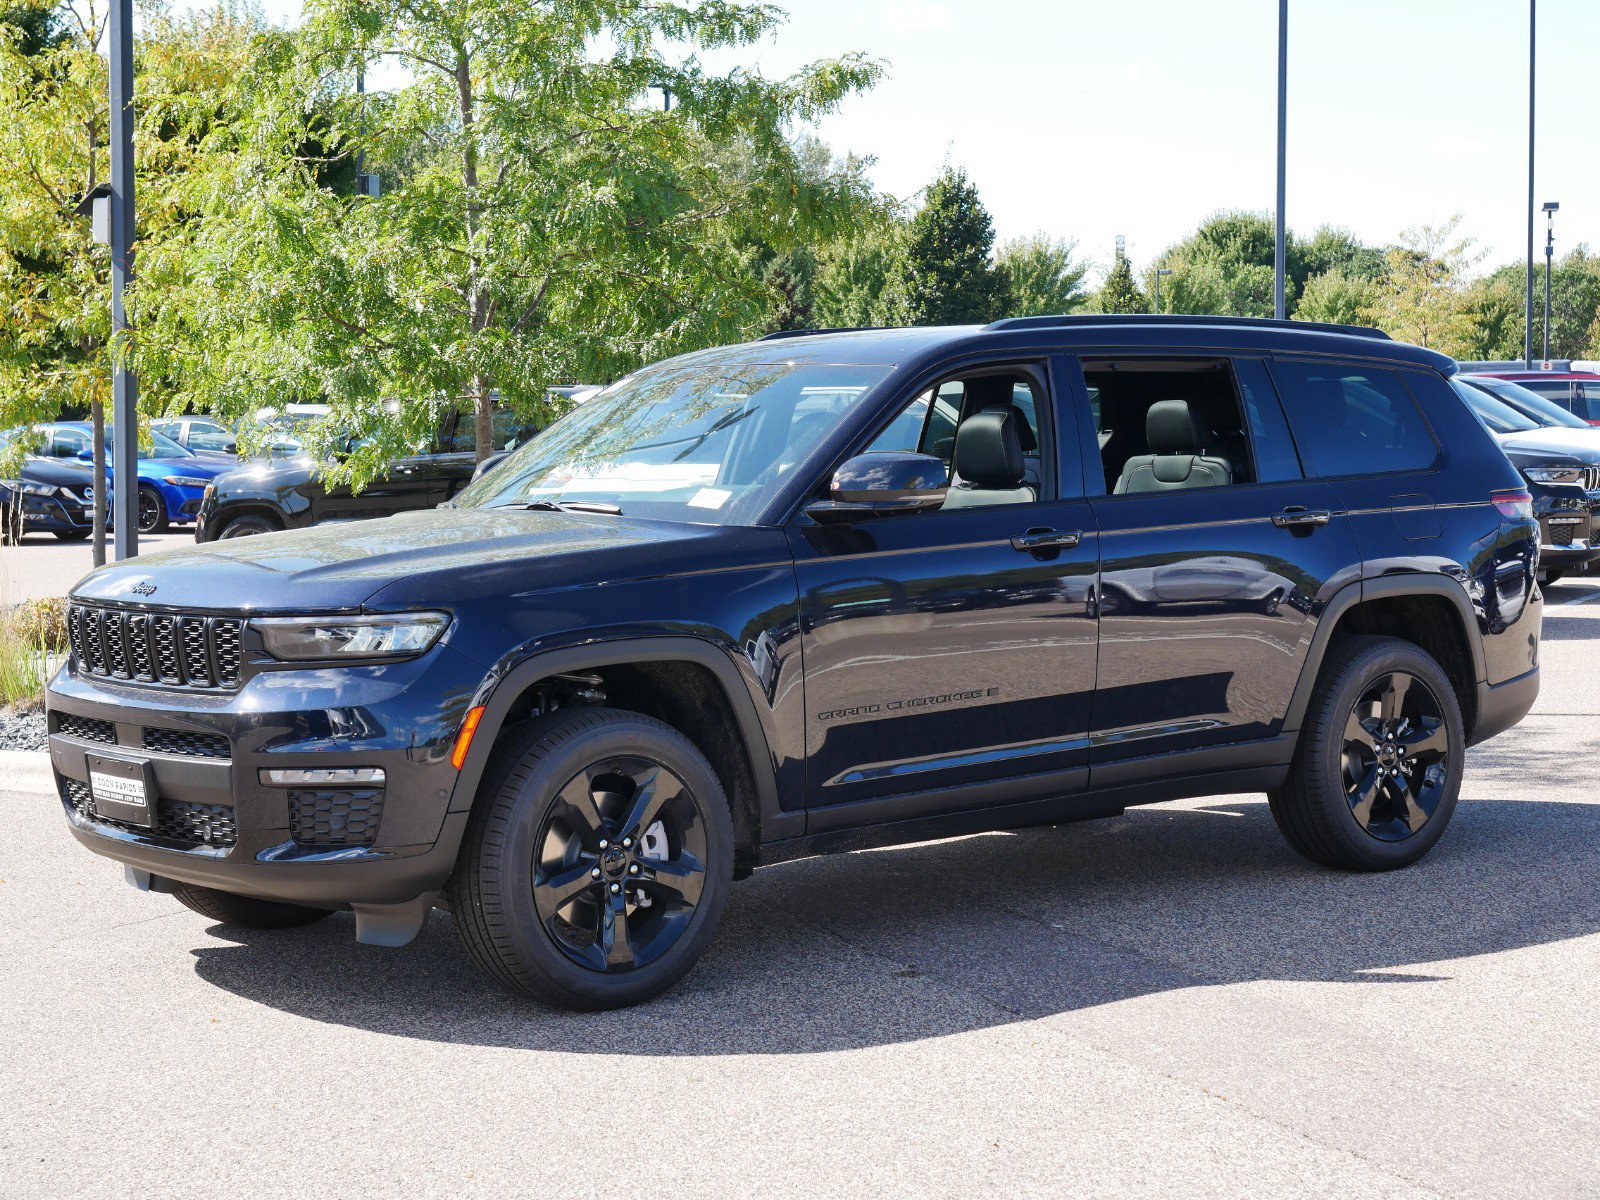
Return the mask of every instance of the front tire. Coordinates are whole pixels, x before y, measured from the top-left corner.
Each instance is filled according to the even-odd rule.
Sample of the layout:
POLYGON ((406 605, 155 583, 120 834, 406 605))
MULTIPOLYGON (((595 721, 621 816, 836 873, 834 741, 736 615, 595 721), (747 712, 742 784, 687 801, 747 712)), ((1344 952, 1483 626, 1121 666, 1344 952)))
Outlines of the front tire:
POLYGON ((170 525, 170 518, 164 501, 158 489, 151 485, 142 483, 138 487, 138 502, 137 525, 138 532, 144 534, 157 534, 166 532, 170 525))
POLYGON ((1455 690, 1438 662, 1415 644, 1394 638, 1361 636, 1340 639, 1332 647, 1317 682, 1287 782, 1269 797, 1274 818, 1293 849, 1321 865, 1359 871, 1392 870, 1418 861, 1442 836, 1456 805, 1467 743, 1455 690))
POLYGON ((280 531, 281 527, 268 518, 257 514, 247 514, 233 518, 223 528, 217 540, 222 540, 280 531))
POLYGON ((628 1006, 660 994, 690 970, 712 938, 725 905, 733 869, 733 830, 728 804, 714 771, 693 744, 673 727, 639 713, 587 707, 558 713, 516 730, 498 747, 483 779, 452 883, 452 906, 459 935, 478 966, 507 987, 553 1007, 589 1010, 628 1006))
POLYGON ((91 531, 74 529, 70 530, 55 531, 54 535, 59 541, 77 543, 88 539, 91 531))
POLYGON ((333 914, 329 910, 249 897, 194 885, 182 885, 174 894, 180 902, 192 910, 222 924, 246 929, 281 929, 299 927, 318 922, 333 914))

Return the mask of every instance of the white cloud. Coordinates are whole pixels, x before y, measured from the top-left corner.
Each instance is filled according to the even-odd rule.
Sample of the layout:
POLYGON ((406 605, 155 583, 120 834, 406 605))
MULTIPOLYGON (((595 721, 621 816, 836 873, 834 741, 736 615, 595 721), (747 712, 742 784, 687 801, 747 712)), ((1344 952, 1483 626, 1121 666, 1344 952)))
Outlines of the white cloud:
POLYGON ((941 3, 897 3, 889 6, 883 17, 883 23, 887 29, 897 33, 923 33, 945 28, 952 24, 953 14, 950 5, 941 3))

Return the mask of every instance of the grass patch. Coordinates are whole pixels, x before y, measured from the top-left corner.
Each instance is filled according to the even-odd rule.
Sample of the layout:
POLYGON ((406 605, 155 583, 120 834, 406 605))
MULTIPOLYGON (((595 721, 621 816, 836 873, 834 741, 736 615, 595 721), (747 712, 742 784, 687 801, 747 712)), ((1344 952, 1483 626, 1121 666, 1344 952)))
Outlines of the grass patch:
POLYGON ((35 710, 42 707, 44 688, 67 643, 64 599, 31 600, 14 607, 0 617, 0 708, 35 710))

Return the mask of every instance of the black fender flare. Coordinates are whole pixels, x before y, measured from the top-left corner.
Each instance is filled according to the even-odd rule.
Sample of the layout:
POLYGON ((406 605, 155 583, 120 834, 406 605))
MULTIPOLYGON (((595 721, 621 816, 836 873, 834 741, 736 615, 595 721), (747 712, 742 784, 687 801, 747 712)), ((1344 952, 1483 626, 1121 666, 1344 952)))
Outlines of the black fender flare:
POLYGON ((452 813, 471 809, 491 754, 511 706, 534 682, 553 675, 642 662, 690 662, 709 670, 722 689, 737 722, 755 787, 761 842, 803 833, 804 813, 781 810, 768 730, 749 687, 730 655, 716 644, 692 636, 665 635, 620 638, 536 651, 509 668, 491 672, 471 702, 484 710, 454 787, 449 808, 452 813))
POLYGON ((1383 576, 1353 581, 1343 587, 1329 599, 1318 622, 1284 721, 1284 732, 1295 733, 1300 730, 1328 648, 1339 622, 1348 610, 1365 601, 1401 596, 1440 596, 1450 601, 1457 613, 1472 661, 1474 686, 1481 685, 1487 673, 1481 636, 1472 636, 1475 630, 1481 631, 1479 622, 1465 589, 1457 580, 1445 575, 1418 572, 1383 576))

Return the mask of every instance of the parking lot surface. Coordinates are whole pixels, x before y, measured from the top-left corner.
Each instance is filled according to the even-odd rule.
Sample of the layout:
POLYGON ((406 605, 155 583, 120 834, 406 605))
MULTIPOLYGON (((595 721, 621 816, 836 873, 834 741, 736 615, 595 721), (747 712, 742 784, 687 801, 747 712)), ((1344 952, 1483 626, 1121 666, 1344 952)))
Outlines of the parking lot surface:
POLYGON ((7 1048, 0 1056, 0 1194, 19 1196, 420 1195, 970 1195, 1573 1195, 1593 1192, 1599 1172, 1600 797, 1596 797, 1600 584, 1549 588, 1540 703, 1521 727, 1473 751, 1452 830, 1420 866, 1390 875, 1346 876, 1310 866, 1287 850, 1259 794, 1150 806, 1117 819, 804 861, 762 871, 735 889, 723 930, 701 965, 662 1001, 601 1016, 550 1013, 504 993, 473 970, 443 914, 401 951, 356 946, 345 914, 306 930, 240 935, 122 883, 120 868, 75 846, 54 800, 36 787, 0 792, 0 994, 7 1048))
MULTIPOLYGON (((26 600, 64 595, 93 566, 92 549, 89 542, 65 543, 48 534, 25 535, 17 545, 0 546, 0 606, 26 600)), ((171 533, 140 536, 140 554, 194 543, 194 533, 191 527, 175 527, 171 533)), ((107 537, 107 559, 111 558, 111 541, 107 537)))

